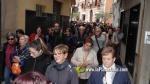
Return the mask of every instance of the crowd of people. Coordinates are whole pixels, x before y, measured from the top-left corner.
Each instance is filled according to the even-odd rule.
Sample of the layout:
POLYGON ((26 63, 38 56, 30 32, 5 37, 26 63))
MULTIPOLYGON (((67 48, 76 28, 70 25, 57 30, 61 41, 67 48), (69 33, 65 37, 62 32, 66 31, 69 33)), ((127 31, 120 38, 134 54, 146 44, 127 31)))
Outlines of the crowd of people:
POLYGON ((47 29, 47 32, 42 32, 42 26, 37 26, 36 30, 30 36, 26 35, 22 29, 16 29, 16 33, 8 32, 6 36, 7 41, 3 47, 3 54, 5 57, 5 63, 4 76, 6 84, 10 84, 10 80, 13 80, 13 84, 131 84, 127 71, 111 71, 111 69, 119 69, 123 68, 115 63, 116 58, 120 56, 120 47, 121 41, 124 35, 119 28, 114 28, 109 24, 104 24, 99 22, 89 23, 78 22, 70 21, 70 27, 66 28, 60 28, 59 24, 55 22, 54 26, 47 29), (19 68, 21 72, 16 73, 14 66, 11 66, 15 63, 17 63, 20 65, 19 68), (104 69, 104 71, 96 71, 96 68, 104 69), (93 69, 93 71, 87 71, 87 69, 93 69))

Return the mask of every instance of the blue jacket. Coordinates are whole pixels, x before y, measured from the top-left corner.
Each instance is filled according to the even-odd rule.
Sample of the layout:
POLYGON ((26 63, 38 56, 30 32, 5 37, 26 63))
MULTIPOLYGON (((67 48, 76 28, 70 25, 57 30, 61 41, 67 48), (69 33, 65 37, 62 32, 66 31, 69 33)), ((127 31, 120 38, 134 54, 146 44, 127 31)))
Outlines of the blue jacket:
POLYGON ((24 63, 24 59, 28 56, 29 56, 28 44, 27 43, 24 47, 24 49, 23 47, 21 50, 20 45, 16 46, 15 49, 12 54, 14 55, 12 56, 23 56, 21 57, 20 57, 20 61, 21 67, 24 63))
MULTIPOLYGON (((121 71, 123 72, 120 71, 116 72, 116 73, 112 84, 131 84, 131 82, 129 78, 128 73, 125 71, 121 71)), ((100 71, 95 71, 93 72, 92 72, 88 80, 88 83, 86 84, 103 84, 103 81, 102 80, 104 76, 104 72, 100 71)), ((121 69, 122 67, 118 65, 116 65, 116 68, 121 69)), ((102 69, 102 66, 98 66, 101 67, 102 69)))

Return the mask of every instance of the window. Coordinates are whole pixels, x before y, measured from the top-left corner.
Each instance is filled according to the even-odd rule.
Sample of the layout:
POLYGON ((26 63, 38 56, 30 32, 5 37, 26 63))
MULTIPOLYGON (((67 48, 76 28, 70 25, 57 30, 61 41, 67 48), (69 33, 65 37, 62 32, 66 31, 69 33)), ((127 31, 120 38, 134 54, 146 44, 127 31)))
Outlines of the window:
POLYGON ((42 5, 36 4, 36 16, 45 16, 44 13, 43 13, 46 7, 42 5))

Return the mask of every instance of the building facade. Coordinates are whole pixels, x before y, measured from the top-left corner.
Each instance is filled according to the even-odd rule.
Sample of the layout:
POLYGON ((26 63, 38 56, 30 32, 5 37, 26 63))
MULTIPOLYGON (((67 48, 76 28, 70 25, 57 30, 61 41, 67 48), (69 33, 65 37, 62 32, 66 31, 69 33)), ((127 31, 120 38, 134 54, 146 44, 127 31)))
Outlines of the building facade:
POLYGON ((119 22, 120 24, 120 12, 124 10, 120 10, 120 4, 121 0, 113 0, 113 4, 111 10, 112 15, 113 13, 112 17, 113 16, 112 26, 115 28, 119 27, 120 26, 119 22))
MULTIPOLYGON (((102 12, 106 12, 110 13, 110 9, 112 5, 112 0, 76 0, 77 7, 79 8, 79 12, 80 16, 79 14, 79 19, 86 22, 93 22, 97 20, 95 19, 100 19, 101 22, 102 20, 102 18, 96 18, 96 14, 102 14, 102 12)), ((108 19, 109 24, 110 23, 112 22, 110 18, 110 22, 108 19)))
POLYGON ((113 22, 114 26, 119 26, 122 30, 124 34, 124 35, 121 46, 121 57, 123 64, 125 64, 128 69, 129 72, 132 80, 133 82, 133 84, 150 84, 150 61, 149 63, 150 57, 150 41, 149 37, 150 27, 150 14, 149 16, 150 10, 150 0, 116 0, 117 4, 115 3, 112 5, 115 7, 119 7, 114 10, 114 11, 118 10, 118 12, 113 12, 116 18, 113 19, 114 23, 113 22), (118 25, 115 24, 119 23, 118 24, 118 25), (116 14, 117 13, 119 14, 116 14))
POLYGON ((47 30, 48 27, 52 27, 55 22, 57 22, 62 26, 60 27, 65 27, 69 26, 69 20, 71 12, 71 7, 74 3, 75 5, 75 0, 39 0, 1 0, 1 33, 1 44, 2 44, 7 41, 6 40, 5 37, 7 32, 15 32, 16 29, 23 29, 27 35, 29 35, 33 32, 34 32, 36 27, 39 26, 41 26, 44 33, 46 34, 47 30))
POLYGON ((38 26, 41 26, 44 34, 47 34, 47 29, 48 27, 52 27, 55 22, 57 22, 59 23, 61 27, 65 27, 69 26, 69 20, 71 12, 71 7, 74 3, 75 5, 75 0, 0 0, 0 17, 1 21, 0 26, 0 84, 4 79, 4 67, 3 69, 4 63, 4 57, 2 54, 2 49, 3 45, 6 41, 6 36, 7 32, 14 32, 14 34, 17 29, 23 29, 27 35, 29 35, 33 32, 35 32, 35 28, 38 26))

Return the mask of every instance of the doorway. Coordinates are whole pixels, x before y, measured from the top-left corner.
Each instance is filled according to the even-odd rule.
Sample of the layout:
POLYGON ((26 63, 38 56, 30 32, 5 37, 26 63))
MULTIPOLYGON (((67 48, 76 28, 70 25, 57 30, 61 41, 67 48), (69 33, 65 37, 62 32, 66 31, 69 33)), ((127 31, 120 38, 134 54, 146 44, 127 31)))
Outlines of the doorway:
POLYGON ((126 46, 126 56, 125 63, 132 77, 133 77, 134 65, 134 63, 136 54, 135 50, 136 51, 137 36, 138 30, 139 20, 140 8, 140 4, 136 6, 134 6, 134 7, 130 9, 130 14, 129 18, 130 16, 129 23, 128 32, 127 36, 127 40, 126 43, 127 41, 126 46))

